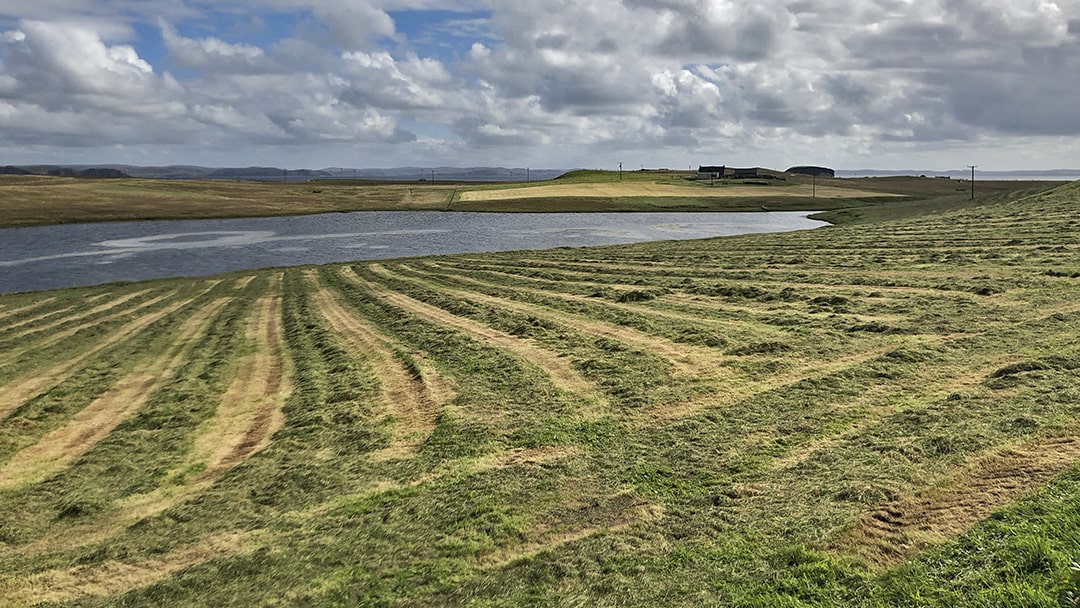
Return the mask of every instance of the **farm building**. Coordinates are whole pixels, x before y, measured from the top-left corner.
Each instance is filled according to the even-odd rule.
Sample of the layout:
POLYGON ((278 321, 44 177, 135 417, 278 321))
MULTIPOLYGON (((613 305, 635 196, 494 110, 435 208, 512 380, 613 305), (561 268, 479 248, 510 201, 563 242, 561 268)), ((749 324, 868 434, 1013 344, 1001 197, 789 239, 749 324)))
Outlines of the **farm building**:
POLYGON ((706 179, 754 179, 764 177, 772 177, 769 175, 762 175, 759 168, 735 168, 722 166, 700 166, 695 179, 701 180, 706 179))
POLYGON ((723 179, 726 170, 726 166, 699 166, 696 178, 700 180, 707 179, 723 179))
POLYGON ((759 172, 758 168, 732 168, 728 170, 726 176, 735 179, 740 179, 755 178, 759 177, 759 172))

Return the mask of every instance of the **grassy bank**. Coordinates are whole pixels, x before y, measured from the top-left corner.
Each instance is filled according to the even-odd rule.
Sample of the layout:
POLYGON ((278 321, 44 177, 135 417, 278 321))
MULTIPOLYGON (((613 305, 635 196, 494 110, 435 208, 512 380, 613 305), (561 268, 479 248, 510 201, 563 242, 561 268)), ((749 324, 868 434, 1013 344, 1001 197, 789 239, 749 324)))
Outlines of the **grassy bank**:
POLYGON ((215 277, 0 296, 0 596, 10 605, 414 605, 1060 606, 1072 588, 1070 562, 1080 558, 1080 263, 1080 185, 978 202, 929 201, 905 217, 884 204, 846 224, 803 232, 611 247, 456 256, 244 272, 215 277))

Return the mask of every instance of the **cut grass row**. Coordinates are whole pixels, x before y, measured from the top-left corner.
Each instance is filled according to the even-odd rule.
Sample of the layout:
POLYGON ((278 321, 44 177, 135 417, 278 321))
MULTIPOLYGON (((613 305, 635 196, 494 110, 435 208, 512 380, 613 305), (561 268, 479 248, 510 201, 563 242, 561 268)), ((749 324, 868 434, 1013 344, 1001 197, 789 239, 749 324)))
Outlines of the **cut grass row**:
POLYGON ((877 223, 793 233, 613 247, 457 256, 239 273, 210 281, 180 280, 0 297, 5 364, 0 393, 12 401, 0 423, 0 518, 0 597, 15 605, 265 604, 270 605, 1056 605, 1066 592, 1070 561, 1080 558, 1080 444, 1075 420, 1080 409, 1080 286, 1077 277, 1079 187, 877 223), (123 393, 125 404, 85 433, 68 433, 106 397, 123 393), (68 451, 44 472, 18 464, 61 447, 68 451), (137 390, 125 381, 152 368, 161 372, 137 390))

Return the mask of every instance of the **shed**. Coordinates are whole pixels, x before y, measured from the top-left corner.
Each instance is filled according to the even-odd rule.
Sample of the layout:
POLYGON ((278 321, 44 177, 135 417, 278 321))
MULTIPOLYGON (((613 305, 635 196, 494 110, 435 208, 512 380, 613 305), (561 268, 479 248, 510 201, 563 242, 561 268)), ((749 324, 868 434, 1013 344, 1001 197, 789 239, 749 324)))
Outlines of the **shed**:
POLYGON ((722 166, 699 166, 696 179, 723 179, 727 167, 720 165, 722 166))

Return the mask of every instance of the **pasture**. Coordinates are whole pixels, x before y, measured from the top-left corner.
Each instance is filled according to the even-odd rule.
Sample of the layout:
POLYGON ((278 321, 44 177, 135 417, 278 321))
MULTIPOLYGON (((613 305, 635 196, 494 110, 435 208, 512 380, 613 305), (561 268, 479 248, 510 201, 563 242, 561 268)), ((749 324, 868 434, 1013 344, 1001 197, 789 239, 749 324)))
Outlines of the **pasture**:
POLYGON ((802 232, 624 246, 361 262, 0 296, 0 602, 10 605, 721 606, 1061 606, 1079 589, 1069 566, 1080 555, 1080 183, 969 202, 951 198, 903 208, 884 203, 847 218, 854 223, 802 232))
MULTIPOLYGON (((0 228, 80 222, 257 217, 378 210, 409 211, 565 212, 686 210, 691 211, 825 210, 860 208, 872 204, 931 199, 967 190, 954 180, 907 178, 861 179, 818 179, 816 189, 807 176, 788 176, 764 186, 734 182, 730 183, 688 182, 684 173, 627 172, 622 175, 608 171, 576 171, 547 182, 486 184, 439 182, 376 182, 356 180, 320 180, 304 182, 144 179, 89 179, 35 176, 0 176, 0 228)), ((1007 192, 1043 185, 1037 182, 988 182, 979 184, 980 193, 1007 192)))

